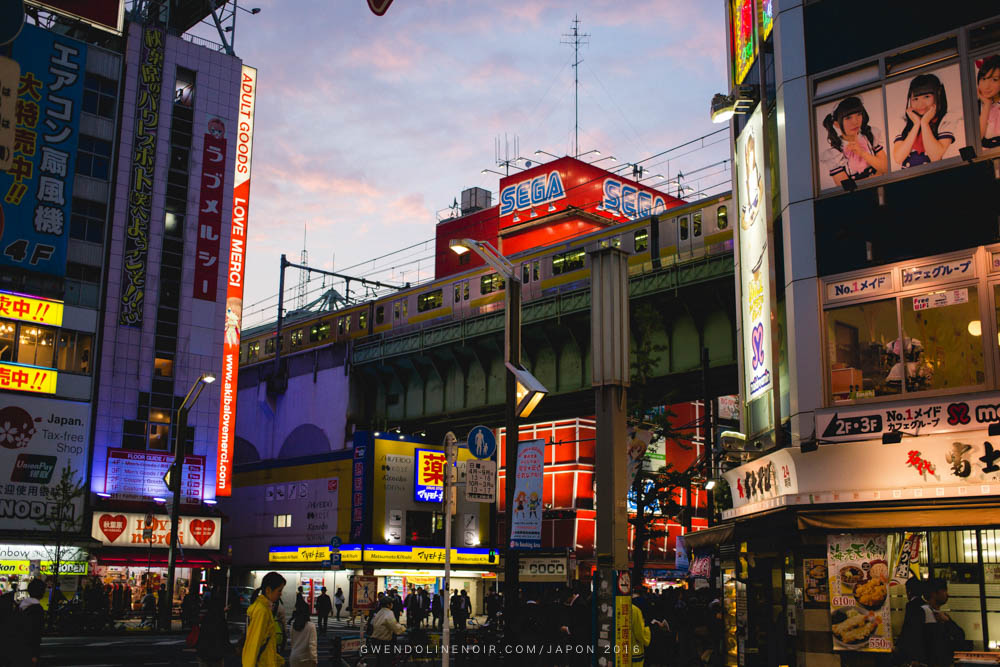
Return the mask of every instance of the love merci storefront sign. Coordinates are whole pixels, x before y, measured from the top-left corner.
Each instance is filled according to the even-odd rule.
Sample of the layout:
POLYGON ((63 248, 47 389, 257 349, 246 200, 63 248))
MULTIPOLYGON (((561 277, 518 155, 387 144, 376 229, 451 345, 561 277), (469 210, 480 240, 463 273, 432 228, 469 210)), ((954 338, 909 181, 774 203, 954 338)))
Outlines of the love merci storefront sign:
MULTIPOLYGON (((153 515, 152 537, 147 539, 143 539, 146 515, 139 513, 95 512, 92 521, 92 538, 99 541, 105 546, 157 548, 165 549, 169 547, 170 539, 170 517, 162 514, 153 515)), ((197 517, 181 516, 178 534, 179 544, 186 549, 219 550, 221 542, 221 520, 216 517, 197 517)))

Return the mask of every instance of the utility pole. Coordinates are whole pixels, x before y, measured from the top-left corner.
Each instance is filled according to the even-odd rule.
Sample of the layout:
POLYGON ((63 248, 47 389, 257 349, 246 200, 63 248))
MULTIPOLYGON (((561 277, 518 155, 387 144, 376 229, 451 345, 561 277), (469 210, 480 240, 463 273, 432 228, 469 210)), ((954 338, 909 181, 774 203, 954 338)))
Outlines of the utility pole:
POLYGON ((580 153, 579 148, 579 101, 578 96, 579 86, 578 67, 583 61, 579 59, 579 49, 581 45, 589 44, 590 33, 579 33, 579 17, 575 15, 572 27, 572 32, 567 34, 563 34, 562 44, 572 45, 574 49, 574 60, 573 64, 574 72, 574 105, 575 109, 574 140, 574 146, 573 153, 574 157, 578 157, 580 153))
MULTIPOLYGON (((453 519, 452 508, 454 503, 453 496, 455 489, 454 483, 457 476, 455 467, 457 438, 450 430, 444 437, 444 442, 446 461, 443 499, 445 522, 445 558, 444 591, 442 597, 443 625, 442 632, 442 647, 450 647, 450 636, 449 619, 451 575, 452 523, 453 519)), ((449 667, 450 657, 449 651, 445 650, 442 656, 442 667, 449 667)))
POLYGON ((706 461, 707 471, 706 480, 713 481, 712 485, 706 485, 707 500, 706 504, 708 517, 708 526, 712 527, 714 515, 714 482, 715 476, 714 455, 714 399, 710 396, 709 363, 709 348, 702 348, 702 388, 704 409, 703 420, 703 434, 706 450, 706 461))

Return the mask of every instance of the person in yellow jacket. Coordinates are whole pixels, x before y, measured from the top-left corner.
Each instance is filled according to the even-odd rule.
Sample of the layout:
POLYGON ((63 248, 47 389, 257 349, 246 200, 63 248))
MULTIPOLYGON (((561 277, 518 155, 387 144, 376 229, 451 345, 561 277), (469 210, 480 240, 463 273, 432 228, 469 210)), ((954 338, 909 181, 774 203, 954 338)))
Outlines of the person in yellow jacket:
POLYGON ((287 580, 276 572, 270 572, 263 578, 259 594, 247 612, 247 627, 241 661, 242 667, 281 667, 285 662, 278 654, 278 644, 280 639, 277 635, 272 608, 280 597, 287 580))
POLYGON ((633 602, 631 608, 630 630, 631 632, 631 665, 634 667, 643 667, 646 648, 651 644, 651 629, 645 624, 642 612, 633 602))

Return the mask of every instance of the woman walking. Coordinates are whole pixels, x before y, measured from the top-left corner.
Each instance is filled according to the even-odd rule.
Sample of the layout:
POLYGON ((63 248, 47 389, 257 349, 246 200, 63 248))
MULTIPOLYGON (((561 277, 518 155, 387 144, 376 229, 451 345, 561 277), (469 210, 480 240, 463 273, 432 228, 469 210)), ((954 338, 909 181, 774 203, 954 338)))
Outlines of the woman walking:
POLYGON ((281 667, 285 662, 278 654, 278 641, 272 607, 280 598, 287 580, 276 572, 269 572, 263 579, 254 603, 250 605, 247 614, 247 630, 242 655, 242 667, 281 667))

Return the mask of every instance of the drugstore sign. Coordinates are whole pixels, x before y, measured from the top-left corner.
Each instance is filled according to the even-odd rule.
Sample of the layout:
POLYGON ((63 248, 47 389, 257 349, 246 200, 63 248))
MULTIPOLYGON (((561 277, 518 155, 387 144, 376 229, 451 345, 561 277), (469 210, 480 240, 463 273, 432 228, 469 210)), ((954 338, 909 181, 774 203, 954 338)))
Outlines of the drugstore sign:
POLYGON ((445 454, 438 450, 416 448, 414 460, 415 471, 414 500, 420 502, 435 502, 439 503, 443 501, 443 488, 446 460, 445 454))

